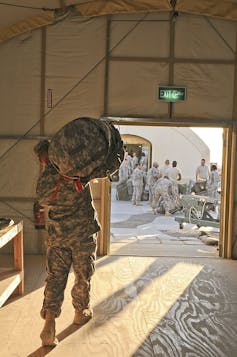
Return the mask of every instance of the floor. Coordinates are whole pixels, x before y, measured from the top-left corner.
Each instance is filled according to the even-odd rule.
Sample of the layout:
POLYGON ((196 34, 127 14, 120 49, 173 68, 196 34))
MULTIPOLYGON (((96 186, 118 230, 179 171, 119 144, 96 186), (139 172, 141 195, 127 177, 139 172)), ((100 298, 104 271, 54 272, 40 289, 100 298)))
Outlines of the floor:
MULTIPOLYGON (((210 246, 201 242, 197 228, 187 224, 182 231, 177 227, 174 217, 152 216, 148 204, 136 207, 128 203, 117 202, 112 208, 111 231, 111 254, 104 257, 97 257, 96 272, 93 276, 91 298, 95 317, 81 329, 72 324, 73 310, 71 303, 70 291, 73 285, 73 272, 70 273, 61 315, 57 320, 57 336, 60 343, 54 348, 42 348, 39 335, 44 323, 39 314, 42 302, 45 276, 45 256, 25 255, 25 294, 21 297, 10 298, 0 310, 0 324, 1 338, 0 357, 39 357, 44 356, 81 357, 131 357, 237 357, 237 282, 236 277, 237 261, 220 259, 216 246, 210 246)), ((9 256, 1 256, 0 265, 5 266, 11 264, 9 256)))
POLYGON ((0 311, 0 322, 1 338, 0 357, 53 356, 72 357, 81 356, 85 357, 94 356, 108 357, 147 356, 181 357, 185 356, 206 357, 235 357, 237 349, 237 283, 236 278, 237 262, 224 260, 217 258, 183 258, 161 257, 109 256, 98 258, 96 271, 92 283, 92 304, 94 308, 94 319, 80 329, 71 324, 73 316, 73 310, 71 304, 70 292, 73 282, 73 273, 70 274, 61 316, 57 320, 57 335, 60 342, 54 349, 41 347, 39 335, 43 325, 43 321, 39 315, 43 294, 44 276, 44 256, 26 256, 25 263, 26 287, 24 297, 9 299, 0 311))
MULTIPOLYGON (((135 206, 129 201, 120 201, 116 200, 116 191, 114 187, 112 188, 111 211, 111 234, 110 255, 117 255, 155 256, 188 257, 219 257, 218 247, 215 245, 208 245, 203 243, 204 237, 210 236, 215 237, 219 237, 219 229, 212 227, 201 227, 198 229, 196 225, 185 223, 183 229, 179 229, 179 223, 175 220, 175 216, 182 216, 182 212, 178 212, 170 216, 160 215, 153 215, 151 207, 148 201, 142 201, 142 206, 135 206)), ((215 243, 216 239, 209 238, 209 243, 215 243)))

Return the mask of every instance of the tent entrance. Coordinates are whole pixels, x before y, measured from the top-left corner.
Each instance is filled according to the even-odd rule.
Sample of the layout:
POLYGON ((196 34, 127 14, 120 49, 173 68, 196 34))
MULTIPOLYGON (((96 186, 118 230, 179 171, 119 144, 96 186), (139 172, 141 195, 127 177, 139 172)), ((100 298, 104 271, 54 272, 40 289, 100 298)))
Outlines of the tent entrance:
MULTIPOLYGON (((235 138, 235 130, 230 126, 224 128, 223 135, 223 146, 222 177, 222 183, 221 206, 220 235, 218 255, 224 258, 231 258, 232 250, 232 239, 233 239, 231 227, 232 227, 233 213, 233 200, 234 170, 232 161, 234 156, 235 150, 235 138)), ((103 244, 103 254, 109 254, 110 250, 110 227, 107 226, 110 225, 110 219, 106 219, 106 231, 109 235, 102 238, 103 244)), ((125 120, 124 121, 120 119, 118 120, 113 120, 114 124, 124 125, 128 125, 128 123, 131 123, 131 119, 125 120)), ((107 189, 108 194, 105 198, 105 202, 109 200, 111 203, 111 194, 114 195, 113 190, 107 189)), ((186 127, 190 127, 194 126, 199 127, 203 127, 202 123, 197 124, 190 121, 186 127)), ((147 121, 145 119, 143 123, 139 120, 140 121, 132 124, 135 126, 147 125, 147 121)), ((111 215, 111 207, 106 211, 109 211, 109 215, 111 215)), ((212 125, 212 127, 221 127, 218 125, 212 125)), ((150 126, 154 126, 154 123, 150 123, 150 126)), ((156 124, 157 129, 160 125, 156 124)), ((108 184, 104 183, 105 187, 108 184)), ((206 125, 205 127, 211 127, 206 125)), ((167 127, 171 125, 168 124, 167 127)))

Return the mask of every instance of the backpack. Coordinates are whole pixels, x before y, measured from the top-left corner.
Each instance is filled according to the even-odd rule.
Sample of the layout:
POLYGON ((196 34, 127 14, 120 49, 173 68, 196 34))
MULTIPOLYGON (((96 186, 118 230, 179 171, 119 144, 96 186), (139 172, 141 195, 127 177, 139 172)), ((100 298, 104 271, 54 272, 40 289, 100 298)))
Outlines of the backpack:
POLYGON ((119 132, 111 123, 88 117, 80 117, 68 123, 59 130, 53 137, 50 143, 48 152, 49 154, 49 159, 56 169, 63 175, 72 178, 79 178, 83 182, 87 182, 94 178, 100 178, 109 177, 118 170, 124 158, 123 142, 119 132))

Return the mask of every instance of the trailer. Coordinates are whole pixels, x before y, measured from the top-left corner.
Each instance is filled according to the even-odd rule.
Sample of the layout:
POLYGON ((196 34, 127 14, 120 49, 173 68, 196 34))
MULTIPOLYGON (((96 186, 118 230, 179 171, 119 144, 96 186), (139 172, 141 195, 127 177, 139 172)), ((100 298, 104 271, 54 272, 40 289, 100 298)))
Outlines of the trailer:
POLYGON ((183 230, 183 223, 188 223, 195 224, 199 228, 203 226, 219 228, 220 226, 220 199, 213 199, 207 196, 190 194, 192 195, 182 195, 180 198, 180 204, 184 213, 183 217, 176 216, 175 219, 179 224, 179 228, 183 230))

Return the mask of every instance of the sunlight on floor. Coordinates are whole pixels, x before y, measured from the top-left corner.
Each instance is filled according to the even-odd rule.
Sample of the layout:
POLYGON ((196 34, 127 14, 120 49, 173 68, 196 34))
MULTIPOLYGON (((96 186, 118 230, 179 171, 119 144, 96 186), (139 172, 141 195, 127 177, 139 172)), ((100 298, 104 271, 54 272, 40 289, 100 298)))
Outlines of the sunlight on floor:
POLYGON ((156 272, 153 268, 156 259, 149 261, 149 265, 141 266, 134 272, 133 277, 125 274, 123 258, 116 262, 117 270, 121 265, 121 280, 116 282, 112 287, 116 290, 111 290, 111 274, 113 275, 112 267, 105 265, 97 268, 96 274, 99 279, 100 286, 96 287, 96 281, 93 293, 94 307, 95 315, 92 323, 87 325, 82 329, 77 332, 77 339, 85 343, 89 335, 91 339, 96 339, 98 348, 97 355, 100 356, 100 347, 105 349, 105 335, 109 325, 122 333, 110 334, 111 339, 110 344, 116 346, 123 346, 125 355, 132 355, 144 341, 150 333, 159 323, 175 303, 182 295, 185 290, 203 269, 203 265, 180 262, 176 264, 168 270, 159 273, 159 276, 155 276, 156 272), (157 310, 156 316, 150 314, 157 310), (96 295, 99 291, 100 295, 96 295), (104 310, 104 314, 100 313, 104 310))

